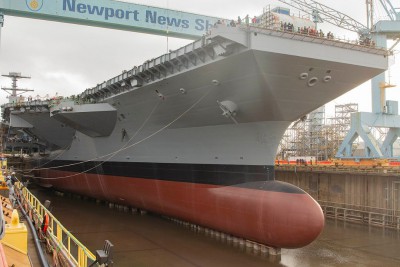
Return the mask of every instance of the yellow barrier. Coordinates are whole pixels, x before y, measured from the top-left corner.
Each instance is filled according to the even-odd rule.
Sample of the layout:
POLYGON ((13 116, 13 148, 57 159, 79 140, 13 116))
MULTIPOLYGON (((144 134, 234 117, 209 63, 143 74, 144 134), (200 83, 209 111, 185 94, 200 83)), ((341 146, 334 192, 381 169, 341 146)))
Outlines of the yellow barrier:
POLYGON ((28 238, 27 229, 25 225, 25 224, 19 222, 18 212, 15 208, 12 213, 12 216, 11 223, 5 225, 5 235, 1 241, 1 243, 2 243, 13 249, 26 255, 27 255, 27 246, 28 238))
POLYGON ((93 263, 96 259, 94 255, 82 244, 50 213, 31 192, 25 188, 27 187, 20 188, 22 187, 20 183, 16 183, 15 185, 19 190, 22 194, 25 201, 37 216, 40 222, 42 223, 46 213, 49 217, 49 221, 47 230, 47 234, 54 242, 58 246, 57 250, 65 252, 63 254, 67 256, 69 261, 73 262, 75 266, 82 267, 87 267, 89 262, 93 263))

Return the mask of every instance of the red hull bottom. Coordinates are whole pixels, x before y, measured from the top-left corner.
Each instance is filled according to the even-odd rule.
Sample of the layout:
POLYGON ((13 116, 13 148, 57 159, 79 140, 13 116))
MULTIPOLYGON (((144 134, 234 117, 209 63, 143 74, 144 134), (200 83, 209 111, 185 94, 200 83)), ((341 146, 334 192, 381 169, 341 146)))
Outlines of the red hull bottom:
MULTIPOLYGON (((45 183, 52 184, 55 188, 117 203, 144 209, 165 215, 177 218, 270 246, 280 248, 296 248, 306 246, 318 237, 324 226, 324 218, 323 213, 319 205, 312 197, 305 193, 289 193, 245 188, 238 186, 221 186, 126 177, 89 174, 81 174, 69 178, 57 179, 40 179, 45 183)), ((63 177, 76 174, 71 172, 53 170, 46 173, 46 177, 63 177)), ((276 183, 293 189, 293 185, 273 181, 267 183, 276 183)))

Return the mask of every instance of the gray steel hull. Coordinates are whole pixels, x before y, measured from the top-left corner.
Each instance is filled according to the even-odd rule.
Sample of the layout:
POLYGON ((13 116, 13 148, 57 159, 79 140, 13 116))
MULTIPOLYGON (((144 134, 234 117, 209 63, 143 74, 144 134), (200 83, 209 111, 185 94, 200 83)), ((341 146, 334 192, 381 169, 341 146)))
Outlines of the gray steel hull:
MULTIPOLYGON (((88 110, 81 103, 61 102, 50 108, 48 120, 60 120, 67 131, 75 130, 67 149, 54 150, 46 165, 37 171, 41 183, 50 184, 57 188, 157 212, 223 231, 272 246, 293 248, 306 245, 316 238, 323 229, 324 220, 321 208, 309 195, 294 186, 274 181, 273 168, 276 150, 283 133, 291 122, 348 91, 385 70, 387 66, 386 52, 378 49, 358 47, 330 40, 260 29, 239 29, 219 27, 208 36, 187 46, 155 59, 84 92, 81 97, 85 100, 109 105, 104 110, 98 104, 86 118, 76 110, 88 110), (89 125, 93 125, 93 115, 102 114, 108 110, 111 115, 95 124, 91 132, 89 125)), ((25 113, 20 110, 13 115, 25 113)), ((28 120, 35 127, 34 120, 28 120)))

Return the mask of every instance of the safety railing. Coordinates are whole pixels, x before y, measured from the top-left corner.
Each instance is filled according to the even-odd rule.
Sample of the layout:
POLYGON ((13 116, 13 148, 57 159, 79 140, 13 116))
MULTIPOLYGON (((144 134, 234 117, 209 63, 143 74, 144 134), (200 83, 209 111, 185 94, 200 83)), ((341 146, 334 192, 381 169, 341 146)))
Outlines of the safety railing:
POLYGON ((302 41, 316 43, 344 48, 354 50, 362 51, 374 54, 384 55, 386 56, 390 54, 387 49, 370 44, 365 44, 359 40, 350 40, 343 38, 332 37, 328 38, 327 36, 321 36, 318 34, 313 34, 275 28, 268 27, 252 24, 254 25, 250 25, 240 26, 238 27, 251 29, 253 31, 261 34, 265 34, 273 36, 302 41))
POLYGON ((287 171, 292 171, 315 172, 320 172, 347 173, 366 174, 370 174, 393 175, 400 175, 400 169, 398 166, 394 167, 377 167, 355 166, 326 166, 310 165, 304 166, 306 165, 276 165, 274 170, 287 171))
POLYGON ((364 223, 370 225, 374 225, 383 227, 394 228, 400 230, 400 216, 398 216, 377 212, 352 208, 341 207, 334 205, 328 205, 320 203, 322 209, 326 217, 338 219, 345 221, 352 221, 364 223))
POLYGON ((60 251, 72 266, 83 267, 91 266, 95 262, 96 258, 93 254, 69 232, 44 206, 27 188, 22 186, 20 183, 16 183, 16 187, 22 195, 23 201, 22 200, 23 206, 28 209, 27 213, 34 217, 36 216, 37 220, 36 225, 41 226, 42 230, 44 225, 47 224, 46 235, 56 247, 57 251, 60 251), (44 218, 48 216, 48 221, 44 218))
POLYGON ((20 107, 37 106, 48 106, 50 100, 33 100, 31 101, 23 101, 14 103, 7 103, 2 105, 3 108, 16 108, 20 107))

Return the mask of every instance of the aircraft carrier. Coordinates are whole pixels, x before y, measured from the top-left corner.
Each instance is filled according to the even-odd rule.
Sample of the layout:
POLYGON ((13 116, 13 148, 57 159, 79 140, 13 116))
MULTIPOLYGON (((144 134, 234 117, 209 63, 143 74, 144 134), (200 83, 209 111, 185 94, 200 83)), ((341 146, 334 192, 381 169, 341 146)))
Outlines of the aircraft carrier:
POLYGON ((274 181, 274 161, 277 148, 285 129, 293 121, 377 75, 387 69, 387 50, 298 33, 249 26, 233 27, 218 25, 202 38, 181 48, 148 61, 72 98, 58 98, 47 101, 31 101, 20 103, 9 103, 2 106, 3 118, 13 127, 22 128, 32 136, 46 143, 51 155, 38 161, 37 178, 43 185, 50 185, 58 189, 86 195, 163 214, 277 248, 293 248, 305 246, 317 238, 324 226, 324 216, 318 203, 304 191, 290 184, 274 181))

